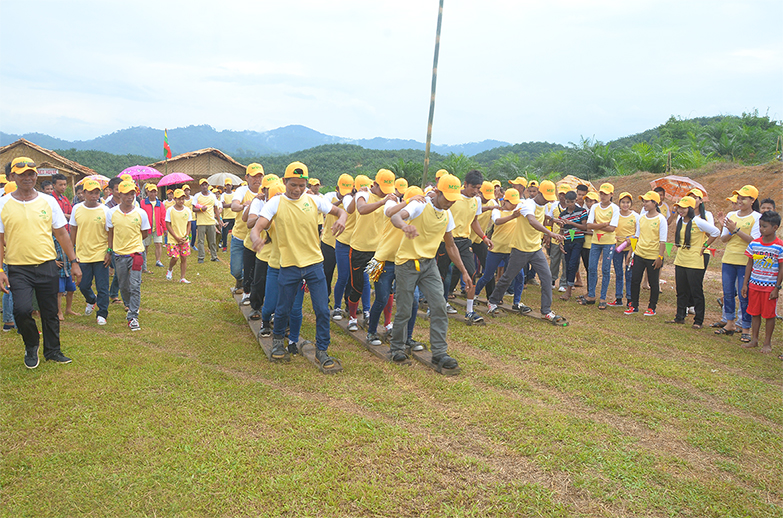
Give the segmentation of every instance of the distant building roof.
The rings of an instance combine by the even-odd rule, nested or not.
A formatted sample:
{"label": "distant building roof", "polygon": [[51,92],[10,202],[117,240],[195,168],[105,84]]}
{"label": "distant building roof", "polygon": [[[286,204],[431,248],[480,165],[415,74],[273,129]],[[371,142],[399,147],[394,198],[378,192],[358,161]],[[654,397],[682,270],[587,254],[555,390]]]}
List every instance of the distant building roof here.
{"label": "distant building roof", "polygon": [[97,174],[97,172],[88,167],[66,158],[53,151],[37,145],[21,137],[19,140],[0,148],[0,162],[3,166],[15,158],[22,156],[26,156],[33,159],[39,168],[53,168],[64,174],[74,176],[85,176]]}
{"label": "distant building roof", "polygon": [[178,171],[194,176],[208,176],[218,172],[230,172],[244,177],[245,166],[235,160],[230,156],[215,148],[206,148],[200,150],[184,153],[171,158],[171,159],[160,161],[147,165],[163,172],[166,168],[166,164],[168,161],[168,172]]}

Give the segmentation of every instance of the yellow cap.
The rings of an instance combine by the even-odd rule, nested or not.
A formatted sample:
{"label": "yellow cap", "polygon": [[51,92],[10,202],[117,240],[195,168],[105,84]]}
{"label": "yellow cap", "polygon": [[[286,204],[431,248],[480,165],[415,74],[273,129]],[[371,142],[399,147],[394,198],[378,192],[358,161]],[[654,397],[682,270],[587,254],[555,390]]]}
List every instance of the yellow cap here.
{"label": "yellow cap", "polygon": [[309,175],[307,166],[299,161],[295,161],[287,166],[284,174],[284,178],[299,178],[308,179]]}
{"label": "yellow cap", "polygon": [[604,183],[600,186],[599,191],[599,193],[609,194],[613,194],[614,192],[614,187],[612,184],[608,183]]}
{"label": "yellow cap", "polygon": [[279,182],[280,178],[276,175],[272,174],[267,174],[269,175],[265,175],[263,179],[261,184],[261,188],[269,188],[275,183]]}
{"label": "yellow cap", "polygon": [[17,174],[21,174],[26,171],[29,170],[35,171],[37,173],[36,165],[31,158],[25,157],[16,157],[12,162],[11,172]]}
{"label": "yellow cap", "polygon": [[494,186],[491,182],[483,181],[481,188],[481,193],[484,198],[488,200],[495,200],[494,190]]}
{"label": "yellow cap", "polygon": [[676,205],[683,208],[694,208],[695,210],[696,205],[696,201],[693,197],[686,196],[682,198],[674,205]]}
{"label": "yellow cap", "polygon": [[425,194],[424,193],[420,187],[416,186],[409,186],[405,191],[403,198],[403,200],[407,201],[408,200],[414,196],[419,195],[423,196]]}
{"label": "yellow cap", "polygon": [[188,184],[184,184],[182,188],[183,190],[183,191],[187,189],[191,189],[189,185]]}
{"label": "yellow cap", "polygon": [[750,198],[757,199],[758,197],[758,189],[751,185],[744,185],[741,189],[733,191],[732,194],[735,194],[739,196],[752,197]]}
{"label": "yellow cap", "polygon": [[98,181],[91,179],[87,178],[89,179],[85,179],[82,185],[84,191],[89,191],[96,190],[96,189],[100,191],[102,190],[100,185]]}
{"label": "yellow cap", "polygon": [[375,182],[380,186],[381,190],[384,194],[390,194],[394,192],[395,186],[395,177],[394,173],[387,169],[380,169],[376,175]]}
{"label": "yellow cap", "polygon": [[120,193],[124,193],[135,192],[136,188],[135,182],[127,180],[125,180],[119,184],[118,189]]}
{"label": "yellow cap", "polygon": [[733,203],[737,203],[738,199],[738,198],[737,194],[733,194],[733,195],[727,198],[725,199]]}
{"label": "yellow cap", "polygon": [[172,193],[172,195],[174,191],[172,189],[168,189],[166,192],[167,194]]}
{"label": "yellow cap", "polygon": [[557,190],[558,194],[561,193],[566,193],[572,190],[572,188],[569,184],[565,183],[561,183],[561,184],[557,186]]}
{"label": "yellow cap", "polygon": [[586,199],[590,199],[596,201],[600,201],[600,198],[598,194],[594,192],[590,191],[585,196]]}
{"label": "yellow cap", "polygon": [[545,199],[548,201],[554,201],[557,199],[556,188],[554,182],[547,180],[542,181],[539,187],[539,191],[543,194]]}
{"label": "yellow cap", "polygon": [[527,187],[538,187],[539,185],[539,183],[535,180],[530,180],[527,185]]}
{"label": "yellow cap", "polygon": [[321,184],[320,180],[316,178],[310,178],[308,181],[308,185],[316,185],[320,186]]}
{"label": "yellow cap", "polygon": [[246,175],[254,176],[258,175],[262,175],[264,174],[264,170],[261,164],[256,163],[252,163],[247,166],[246,171]]}
{"label": "yellow cap", "polygon": [[124,181],[133,181],[131,175],[126,173],[127,174],[124,174],[120,175],[120,178]]}
{"label": "yellow cap", "polygon": [[173,198],[178,198],[183,197],[186,195],[183,189],[177,189],[173,191]]}
{"label": "yellow cap", "polygon": [[521,176],[519,176],[512,180],[509,180],[509,184],[516,185],[522,185],[523,187],[527,187],[528,183],[526,178]]}
{"label": "yellow cap", "polygon": [[693,195],[694,198],[698,197],[699,198],[704,198],[704,194],[701,190],[697,188],[694,188],[689,191],[688,190],[687,196],[689,196]]}
{"label": "yellow cap", "polygon": [[435,173],[436,179],[440,179],[443,175],[448,174],[449,174],[447,170],[443,169],[440,169]]}
{"label": "yellow cap", "polygon": [[369,187],[374,182],[370,178],[365,175],[357,175],[354,182],[354,187],[358,190],[364,187]]}
{"label": "yellow cap", "polygon": [[657,203],[655,204],[660,204],[661,200],[660,201],[660,196],[657,192],[653,191],[649,191],[643,195],[639,195],[639,199],[645,201],[654,201]]}
{"label": "yellow cap", "polygon": [[404,193],[407,191],[408,187],[408,183],[406,179],[404,178],[398,178],[395,182],[395,188],[398,192]]}
{"label": "yellow cap", "polygon": [[268,200],[277,195],[285,192],[285,187],[282,181],[278,180],[269,187],[268,196],[267,198]]}
{"label": "yellow cap", "polygon": [[226,178],[224,181],[224,185],[233,185],[231,178]]}
{"label": "yellow cap", "polygon": [[618,201],[622,200],[625,197],[627,197],[631,199],[632,202],[633,200],[633,199],[632,195],[628,192],[621,192],[619,196]]}
{"label": "yellow cap", "polygon": [[158,191],[158,189],[156,185],[151,183],[149,183],[145,185],[145,192],[147,192],[151,190]]}
{"label": "yellow cap", "polygon": [[200,179],[198,183],[199,185],[208,184],[208,181],[206,179],[202,178],[203,179]]}
{"label": "yellow cap", "polygon": [[12,181],[7,183],[6,183],[4,187],[4,193],[7,194],[11,193],[17,190],[17,186],[16,182]]}
{"label": "yellow cap", "polygon": [[515,189],[508,189],[504,195],[504,199],[515,205],[517,205],[520,201],[520,196],[519,192]]}
{"label": "yellow cap", "polygon": [[450,174],[445,174],[439,179],[437,188],[444,196],[448,200],[454,202],[460,198],[461,194],[460,178]]}
{"label": "yellow cap", "polygon": [[7,178],[5,174],[0,174],[0,183],[4,184],[8,182]]}
{"label": "yellow cap", "polygon": [[492,180],[491,182],[493,186],[500,186],[502,185],[500,181],[498,180]]}
{"label": "yellow cap", "polygon": [[353,191],[354,183],[354,179],[348,174],[342,174],[338,180],[337,189],[341,195],[345,195]]}

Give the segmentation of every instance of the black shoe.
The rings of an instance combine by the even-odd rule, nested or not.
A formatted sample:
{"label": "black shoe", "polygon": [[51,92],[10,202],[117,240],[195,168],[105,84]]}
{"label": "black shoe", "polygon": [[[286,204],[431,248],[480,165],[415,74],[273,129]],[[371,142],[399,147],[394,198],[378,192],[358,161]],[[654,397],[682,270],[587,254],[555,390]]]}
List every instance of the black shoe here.
{"label": "black shoe", "polygon": [[199,259],[197,262],[200,264],[203,264],[204,263],[204,259]]}
{"label": "black shoe", "polygon": [[24,359],[24,365],[29,369],[34,369],[39,365],[38,348],[37,346],[32,354],[26,351]]}
{"label": "black shoe", "polygon": [[458,362],[454,359],[447,355],[437,357],[433,356],[432,359],[432,363],[440,366],[441,368],[450,370],[455,368],[458,366]]}
{"label": "black shoe", "polygon": [[290,343],[289,341],[288,347],[288,351],[291,355],[295,355],[299,354],[298,345],[297,343]]}
{"label": "black shoe", "polygon": [[53,357],[46,358],[46,361],[52,361],[56,363],[65,364],[71,363],[73,361],[60,352],[59,352],[52,356]]}
{"label": "black shoe", "polygon": [[404,362],[408,360],[408,357],[404,352],[400,351],[396,351],[392,356],[392,360],[396,363],[400,363]]}
{"label": "black shoe", "polygon": [[215,257],[216,258],[212,258],[211,261],[214,262],[220,262],[219,258]]}
{"label": "black shoe", "polygon": [[263,338],[268,337],[272,335],[272,329],[269,324],[269,323],[266,322],[262,324],[262,328],[259,332],[259,337]]}

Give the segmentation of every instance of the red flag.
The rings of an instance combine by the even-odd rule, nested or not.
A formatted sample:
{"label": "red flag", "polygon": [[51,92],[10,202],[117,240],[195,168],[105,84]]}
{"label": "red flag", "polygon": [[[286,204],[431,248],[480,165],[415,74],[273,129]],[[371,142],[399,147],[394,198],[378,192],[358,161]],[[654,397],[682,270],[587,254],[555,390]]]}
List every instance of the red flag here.
{"label": "red flag", "polygon": [[170,159],[172,157],[172,153],[168,142],[167,130],[165,128],[164,131],[164,156],[166,159]]}

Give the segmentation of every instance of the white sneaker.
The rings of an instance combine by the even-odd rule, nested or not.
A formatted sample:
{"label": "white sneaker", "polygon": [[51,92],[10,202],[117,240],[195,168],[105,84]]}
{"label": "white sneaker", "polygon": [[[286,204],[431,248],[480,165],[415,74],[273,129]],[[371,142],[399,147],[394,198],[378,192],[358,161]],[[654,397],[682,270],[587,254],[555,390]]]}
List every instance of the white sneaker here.
{"label": "white sneaker", "polygon": [[134,318],[128,321],[128,327],[129,327],[131,331],[138,331],[141,329],[138,320]]}
{"label": "white sneaker", "polygon": [[342,310],[339,308],[337,308],[332,311],[332,320],[337,321],[339,321],[343,319]]}
{"label": "white sneaker", "polygon": [[450,305],[450,303],[447,303],[446,306],[446,310],[447,314],[457,314],[458,312],[457,310]]}
{"label": "white sneaker", "polygon": [[691,315],[695,315],[695,307],[692,306],[687,308],[687,314]]}
{"label": "white sneaker", "polygon": [[98,316],[97,319],[97,324],[101,326],[102,326],[107,324],[107,319],[101,316]]}
{"label": "white sneaker", "polygon": [[359,328],[357,319],[353,318],[352,317],[349,321],[348,326],[348,330],[353,332],[358,331]]}
{"label": "white sneaker", "polygon": [[385,326],[388,332],[391,332],[393,328],[393,323],[392,321],[389,325]]}
{"label": "white sneaker", "polygon": [[88,316],[92,314],[95,306],[95,304],[91,304],[87,303],[85,309],[85,313],[84,311],[85,316]]}
{"label": "white sneaker", "polygon": [[[191,284],[191,282],[186,279],[187,278],[183,278],[185,277],[181,278],[179,282],[183,284]],[[248,295],[248,299],[249,301],[249,297]]]}
{"label": "white sneaker", "polygon": [[559,292],[565,292],[566,290],[567,289],[563,286],[560,286],[558,289]]}
{"label": "white sneaker", "polygon": [[246,293],[242,295],[241,305],[245,306],[249,306],[250,304],[250,294],[248,293]]}
{"label": "white sneaker", "polygon": [[173,275],[171,270],[168,270],[166,274],[166,280],[170,281],[173,279]]}

